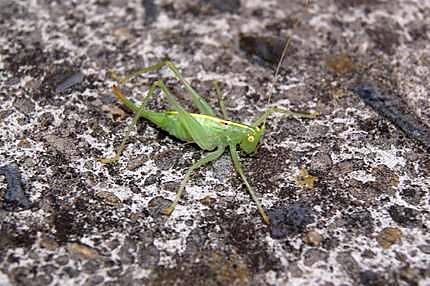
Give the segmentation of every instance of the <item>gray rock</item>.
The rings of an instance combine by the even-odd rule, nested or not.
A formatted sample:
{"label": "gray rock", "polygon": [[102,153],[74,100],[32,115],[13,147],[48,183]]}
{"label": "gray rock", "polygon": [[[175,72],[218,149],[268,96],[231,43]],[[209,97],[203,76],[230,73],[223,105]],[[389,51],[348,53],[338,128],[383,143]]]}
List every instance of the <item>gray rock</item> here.
{"label": "gray rock", "polygon": [[311,248],[304,253],[304,265],[308,266],[308,267],[312,266],[316,263],[320,261],[326,261],[328,258],[328,253],[325,251],[320,249],[312,248]]}
{"label": "gray rock", "polygon": [[358,281],[360,274],[361,269],[360,269],[359,265],[356,260],[352,257],[351,253],[347,252],[341,252],[336,256],[336,260],[342,268],[354,281]]}

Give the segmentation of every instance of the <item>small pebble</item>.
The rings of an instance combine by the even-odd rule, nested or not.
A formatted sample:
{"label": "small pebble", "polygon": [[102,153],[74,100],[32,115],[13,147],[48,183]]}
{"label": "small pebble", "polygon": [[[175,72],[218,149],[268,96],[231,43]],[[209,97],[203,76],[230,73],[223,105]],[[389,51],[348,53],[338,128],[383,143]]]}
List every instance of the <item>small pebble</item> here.
{"label": "small pebble", "polygon": [[430,245],[428,244],[424,244],[426,245],[419,245],[418,248],[420,251],[426,254],[430,254]]}
{"label": "small pebble", "polygon": [[96,193],[96,197],[106,204],[112,206],[119,206],[121,203],[121,199],[120,199],[116,196],[110,192],[106,191],[100,191]]}
{"label": "small pebble", "polygon": [[101,257],[97,250],[86,245],[78,243],[68,243],[67,245],[67,249],[70,253],[81,257],[85,259],[97,259],[101,258]]}
{"label": "small pebble", "polygon": [[320,234],[316,231],[314,230],[310,230],[312,231],[307,232],[304,237],[303,241],[309,245],[314,246],[318,246],[321,242],[322,238]]}
{"label": "small pebble", "polygon": [[25,138],[22,139],[18,142],[17,147],[22,148],[31,148],[31,143]]}
{"label": "small pebble", "polygon": [[63,81],[56,86],[55,91],[57,93],[61,93],[74,86],[82,82],[84,78],[84,76],[82,73],[78,72],[72,74],[71,75],[66,77]]}
{"label": "small pebble", "polygon": [[216,201],[216,199],[212,197],[208,196],[205,196],[205,197],[199,200],[203,205],[209,206],[213,205]]}
{"label": "small pebble", "polygon": [[385,249],[389,248],[394,244],[399,242],[402,236],[402,233],[400,229],[393,227],[386,227],[377,235],[376,239],[381,247]]}
{"label": "small pebble", "polygon": [[47,238],[42,238],[40,241],[40,246],[43,248],[47,249],[51,251],[56,251],[54,250],[58,249],[59,245],[55,240]]}
{"label": "small pebble", "polygon": [[308,249],[304,254],[304,262],[303,260],[304,265],[310,267],[314,265],[316,263],[320,261],[325,261],[328,259],[329,255],[326,251],[316,248],[310,248],[312,249]]}
{"label": "small pebble", "polygon": [[301,168],[298,176],[296,176],[296,183],[299,187],[307,189],[313,189],[317,180],[317,177],[310,175],[306,169],[305,168]]}
{"label": "small pebble", "polygon": [[271,222],[270,229],[272,237],[276,239],[283,238],[289,235],[292,236],[303,232],[307,225],[314,222],[313,214],[312,213],[312,209],[305,206],[299,203],[295,203],[297,204],[292,204],[286,207],[278,208],[274,208],[269,210],[269,215]]}
{"label": "small pebble", "polygon": [[311,163],[312,170],[324,173],[325,172],[329,171],[331,168],[333,163],[329,153],[322,152],[318,152],[312,156]]}
{"label": "small pebble", "polygon": [[135,170],[144,164],[148,159],[148,157],[146,156],[139,156],[131,159],[130,160],[127,165],[127,169],[131,171]]}
{"label": "small pebble", "polygon": [[119,121],[125,118],[126,117],[126,113],[122,109],[115,105],[111,104],[107,105],[103,105],[101,109],[103,110],[101,111],[108,113],[111,118],[111,119],[115,121]]}
{"label": "small pebble", "polygon": [[56,263],[61,266],[67,265],[69,261],[69,257],[66,255],[61,255],[57,257],[56,256],[55,261]]}

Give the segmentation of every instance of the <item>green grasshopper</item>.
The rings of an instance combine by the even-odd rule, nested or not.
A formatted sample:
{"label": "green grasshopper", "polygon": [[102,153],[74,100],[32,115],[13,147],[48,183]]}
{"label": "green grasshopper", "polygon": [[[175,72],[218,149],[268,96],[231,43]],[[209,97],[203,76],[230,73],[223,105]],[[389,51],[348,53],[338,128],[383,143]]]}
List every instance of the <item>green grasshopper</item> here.
{"label": "green grasshopper", "polygon": [[[183,141],[197,144],[203,150],[212,151],[192,165],[187,171],[180,185],[173,202],[161,211],[165,215],[170,215],[178,203],[186,185],[190,178],[193,171],[202,166],[219,158],[228,146],[234,167],[240,176],[257,207],[257,208],[265,224],[270,224],[269,218],[243,172],[237,151],[237,146],[247,154],[255,153],[259,142],[265,131],[265,121],[273,113],[278,112],[290,116],[295,116],[309,118],[314,118],[316,114],[293,112],[282,108],[270,107],[264,112],[250,125],[235,122],[230,120],[225,109],[223,98],[220,94],[218,85],[214,85],[218,96],[223,118],[219,118],[205,100],[192,88],[172,62],[165,61],[139,70],[121,78],[113,74],[113,78],[118,80],[121,85],[133,76],[158,70],[165,66],[171,71],[176,79],[182,83],[191,96],[193,103],[201,114],[187,112],[178,102],[161,79],[152,83],[140,106],[134,103],[125,96],[117,86],[113,85],[113,91],[118,100],[135,114],[132,122],[128,127],[124,137],[114,157],[100,160],[104,163],[114,163],[118,161],[128,139],[131,130],[141,117],[151,122],[171,135]],[[156,112],[148,110],[146,106],[157,88],[165,95],[173,111]]]}

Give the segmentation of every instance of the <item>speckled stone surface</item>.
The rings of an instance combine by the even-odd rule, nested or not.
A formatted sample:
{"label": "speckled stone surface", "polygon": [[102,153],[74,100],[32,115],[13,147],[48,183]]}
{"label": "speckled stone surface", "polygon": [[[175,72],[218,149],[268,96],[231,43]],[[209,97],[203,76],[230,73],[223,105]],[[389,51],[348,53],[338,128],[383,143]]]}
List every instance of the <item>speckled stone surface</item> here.
{"label": "speckled stone surface", "polygon": [[[430,285],[430,245],[429,226],[430,150],[425,142],[401,131],[398,122],[422,125],[420,137],[426,139],[430,118],[430,1],[320,0],[305,8],[302,1],[134,0],[18,1],[0,0],[0,166],[14,166],[21,172],[22,186],[33,205],[27,210],[6,200],[8,178],[0,174],[0,285]],[[186,169],[205,153],[195,146],[178,141],[144,121],[139,122],[118,165],[103,165],[96,159],[111,155],[120,142],[125,128],[132,120],[130,112],[117,103],[111,91],[110,68],[121,73],[168,58],[174,62],[199,93],[219,111],[212,81],[219,80],[227,109],[234,121],[249,122],[264,110],[275,66],[258,57],[267,36],[284,38],[291,34],[292,41],[270,104],[297,110],[320,112],[320,116],[313,120],[289,118],[276,115],[271,118],[257,154],[241,159],[246,174],[272,219],[273,226],[264,226],[252,201],[234,171],[227,153],[214,163],[196,172],[175,212],[168,218],[160,214],[160,209],[170,203]],[[152,81],[163,77],[184,106],[192,110],[190,98],[167,70],[136,78],[122,87],[129,97],[139,102]],[[398,115],[399,121],[388,120],[385,113],[365,102],[354,90],[364,82],[372,84],[386,97],[381,104],[401,102],[389,113]],[[240,40],[241,35],[253,37],[261,44],[253,53]],[[152,108],[159,109],[168,107],[160,95],[151,102]]]}

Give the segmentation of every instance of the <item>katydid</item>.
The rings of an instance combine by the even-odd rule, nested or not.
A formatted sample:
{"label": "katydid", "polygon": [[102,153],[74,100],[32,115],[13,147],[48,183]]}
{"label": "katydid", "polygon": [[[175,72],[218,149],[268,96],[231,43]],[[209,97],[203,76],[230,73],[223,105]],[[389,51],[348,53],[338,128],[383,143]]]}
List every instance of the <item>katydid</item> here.
{"label": "katydid", "polygon": [[[263,220],[266,224],[270,224],[269,218],[243,172],[237,151],[237,145],[247,154],[256,153],[257,146],[264,133],[266,120],[272,113],[277,112],[290,116],[296,116],[308,118],[313,118],[316,114],[294,112],[281,108],[273,107],[269,108],[264,112],[250,125],[240,123],[229,120],[217,84],[216,91],[218,95],[223,118],[219,118],[208,104],[190,85],[183,77],[173,63],[169,61],[164,61],[157,64],[139,70],[122,78],[114,75],[121,85],[130,78],[136,75],[158,70],[165,66],[172,72],[175,78],[183,84],[185,88],[191,95],[193,103],[201,113],[199,114],[186,112],[172,94],[162,80],[155,81],[150,87],[140,106],[127,99],[117,86],[113,86],[113,92],[119,101],[135,114],[132,123],[128,126],[121,144],[113,158],[102,159],[102,163],[113,163],[118,161],[128,139],[131,130],[140,118],[146,119],[171,135],[183,141],[195,143],[202,149],[210,152],[191,166],[187,171],[180,185],[173,202],[161,211],[164,215],[170,215],[178,203],[186,185],[190,178],[193,171],[202,166],[219,158],[228,146],[234,167],[241,178],[256,205]],[[158,87],[166,97],[173,111],[156,112],[148,110],[146,106]]]}

